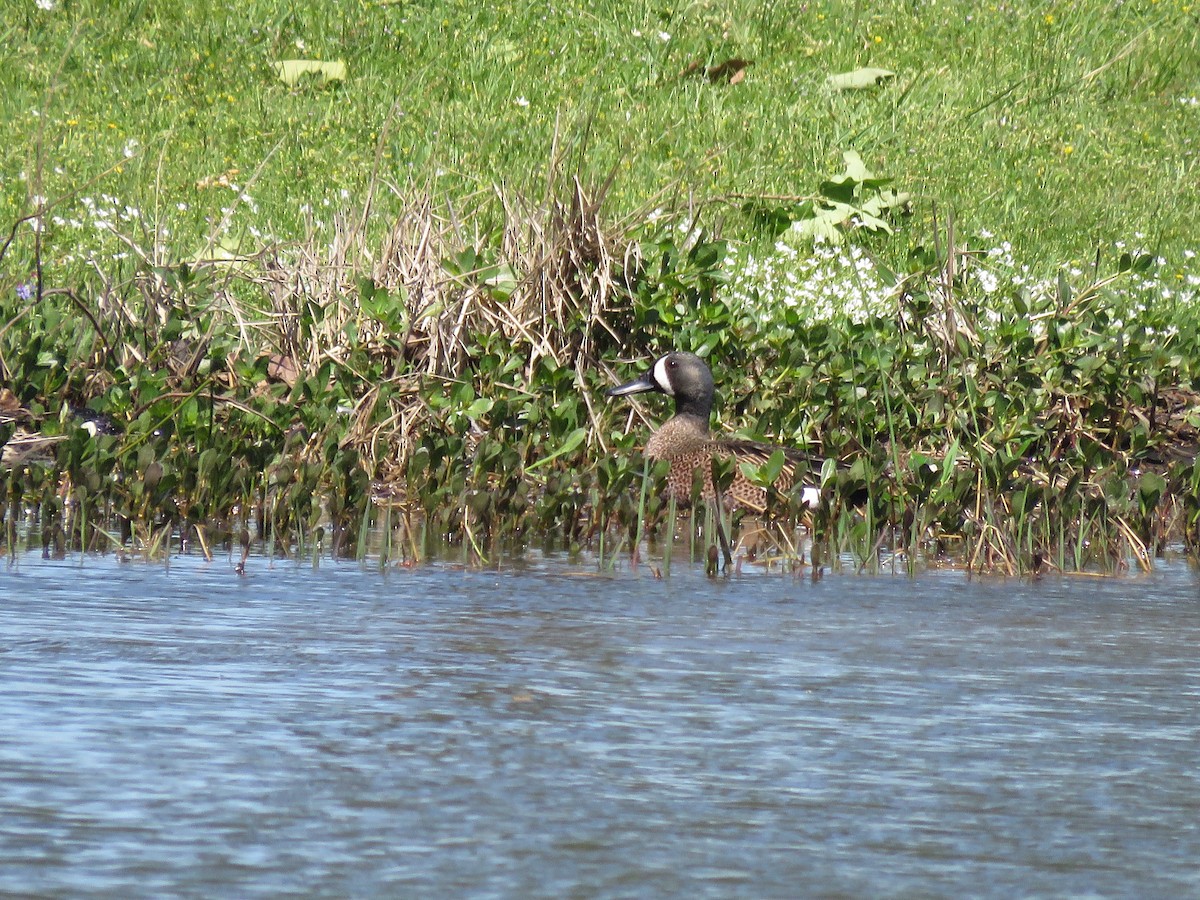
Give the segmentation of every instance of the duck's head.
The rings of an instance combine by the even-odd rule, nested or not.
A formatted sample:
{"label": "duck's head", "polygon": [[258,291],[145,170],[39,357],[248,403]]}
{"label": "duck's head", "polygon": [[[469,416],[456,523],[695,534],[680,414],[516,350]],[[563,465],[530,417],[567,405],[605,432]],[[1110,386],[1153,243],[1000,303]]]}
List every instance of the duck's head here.
{"label": "duck's head", "polygon": [[707,423],[713,402],[714,384],[710,369],[700,358],[689,352],[673,351],[659,358],[643,376],[636,380],[614,387],[607,392],[607,396],[620,396],[653,391],[663,393],[676,399],[676,415],[695,415]]}

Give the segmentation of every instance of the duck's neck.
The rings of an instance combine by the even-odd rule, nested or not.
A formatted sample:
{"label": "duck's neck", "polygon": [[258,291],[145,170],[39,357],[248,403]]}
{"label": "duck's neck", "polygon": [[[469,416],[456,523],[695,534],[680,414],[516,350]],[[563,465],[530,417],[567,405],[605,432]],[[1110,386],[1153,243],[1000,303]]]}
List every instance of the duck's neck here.
{"label": "duck's neck", "polygon": [[712,396],[702,397],[684,397],[676,396],[675,418],[686,416],[697,419],[702,423],[704,429],[707,430],[712,408],[713,400]]}

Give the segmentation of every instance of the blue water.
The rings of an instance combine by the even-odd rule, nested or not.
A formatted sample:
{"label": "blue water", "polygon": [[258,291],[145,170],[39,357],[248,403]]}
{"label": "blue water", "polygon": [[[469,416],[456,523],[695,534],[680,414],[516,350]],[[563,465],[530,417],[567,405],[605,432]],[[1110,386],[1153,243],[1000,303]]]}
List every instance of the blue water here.
{"label": "blue water", "polygon": [[778,897],[811,896],[1200,896],[1200,577],[1180,564],[1140,577],[970,581],[957,572],[911,578],[834,576],[817,583],[784,576],[747,575],[714,581],[679,563],[668,580],[629,570],[609,576],[553,558],[498,572],[431,566],[385,573],[346,563],[313,568],[252,558],[244,578],[222,561],[175,558],[169,566],[100,558],[46,561],[30,554],[0,573],[0,892],[27,895],[215,896]]}

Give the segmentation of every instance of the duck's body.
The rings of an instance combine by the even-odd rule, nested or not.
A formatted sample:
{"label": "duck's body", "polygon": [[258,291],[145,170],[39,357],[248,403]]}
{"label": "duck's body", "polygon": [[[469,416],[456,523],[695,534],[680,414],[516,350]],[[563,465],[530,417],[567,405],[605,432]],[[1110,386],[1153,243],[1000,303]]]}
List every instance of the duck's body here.
{"label": "duck's body", "polygon": [[[810,462],[802,452],[752,441],[715,438],[708,427],[714,394],[714,386],[710,370],[702,360],[690,353],[672,352],[660,358],[642,378],[611,389],[608,396],[620,396],[654,390],[674,397],[677,412],[652,435],[645,448],[647,458],[670,461],[668,489],[678,502],[690,503],[698,469],[702,500],[711,502],[716,494],[712,473],[713,459],[733,459],[735,466],[732,482],[724,493],[725,503],[761,513],[766,510],[766,491],[748,479],[741,470],[741,462],[760,467],[779,451],[784,453],[784,466],[775,484],[776,489],[786,492],[794,486],[797,472]],[[804,487],[803,497],[805,505],[816,505],[820,496],[816,488]]]}
{"label": "duck's body", "polygon": [[53,460],[53,449],[56,444],[67,439],[65,435],[47,436],[19,427],[0,448],[0,469],[11,469],[26,463],[50,464]]}

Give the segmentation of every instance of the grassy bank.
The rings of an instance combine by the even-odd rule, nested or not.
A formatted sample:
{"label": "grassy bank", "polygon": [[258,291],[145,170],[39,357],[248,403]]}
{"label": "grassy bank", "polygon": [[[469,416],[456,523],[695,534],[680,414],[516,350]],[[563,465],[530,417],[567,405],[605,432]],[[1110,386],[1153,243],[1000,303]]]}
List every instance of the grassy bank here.
{"label": "grassy bank", "polygon": [[[986,228],[1043,270],[1141,232],[1154,251],[1170,258],[1194,246],[1200,80],[1197,10],[1190,2],[991,4],[944,2],[647,5],[643,4],[287,3],[207,4],[184,12],[166,4],[44,1],[7,4],[0,20],[5,42],[0,99],[10,138],[0,149],[0,221],[30,213],[33,195],[44,197],[63,221],[50,244],[55,260],[105,251],[95,226],[104,208],[129,231],[162,235],[171,260],[197,253],[214,227],[254,249],[270,237],[291,241],[372,197],[376,237],[417,188],[461,202],[500,183],[513,193],[539,195],[549,160],[560,153],[588,180],[599,182],[616,169],[611,211],[622,217],[689,196],[716,201],[731,237],[756,236],[743,198],[808,196],[850,147],[921,200],[917,215],[927,222],[931,200],[958,214],[965,235]],[[346,62],[345,80],[289,87],[271,65],[292,58]],[[826,78],[864,66],[895,73],[876,89],[835,91]],[[732,59],[752,61],[736,85],[683,72]]]}
{"label": "grassy bank", "polygon": [[[8,546],[15,546],[21,509],[31,504],[50,544],[109,547],[118,521],[143,548],[201,526],[297,548],[322,531],[337,552],[364,552],[371,527],[383,526],[388,554],[413,558],[446,539],[489,559],[503,546],[603,546],[609,557],[667,529],[667,504],[643,484],[638,447],[663,408],[605,404],[602,390],[669,347],[697,350],[710,359],[721,393],[718,425],[808,447],[830,461],[819,473],[829,498],[810,521],[822,560],[854,558],[875,566],[883,551],[1001,571],[1145,566],[1164,545],[1196,541],[1196,317],[1197,125],[1200,121],[1196,12],[1186,4],[1093,4],[1018,10],[961,4],[764,7],[521,7],[257,4],[180,19],[166,7],[42,2],[2,13],[8,59],[0,74],[7,117],[23,135],[0,150],[0,217],[14,224],[0,260],[0,360],[8,405],[0,433],[50,439],[3,471]],[[271,63],[292,57],[346,61],[344,79],[283,84]],[[869,65],[895,73],[876,86],[837,91],[826,78]],[[100,412],[116,426],[108,435],[79,427]],[[818,229],[846,243],[812,242]],[[777,497],[782,520],[799,509]]]}

